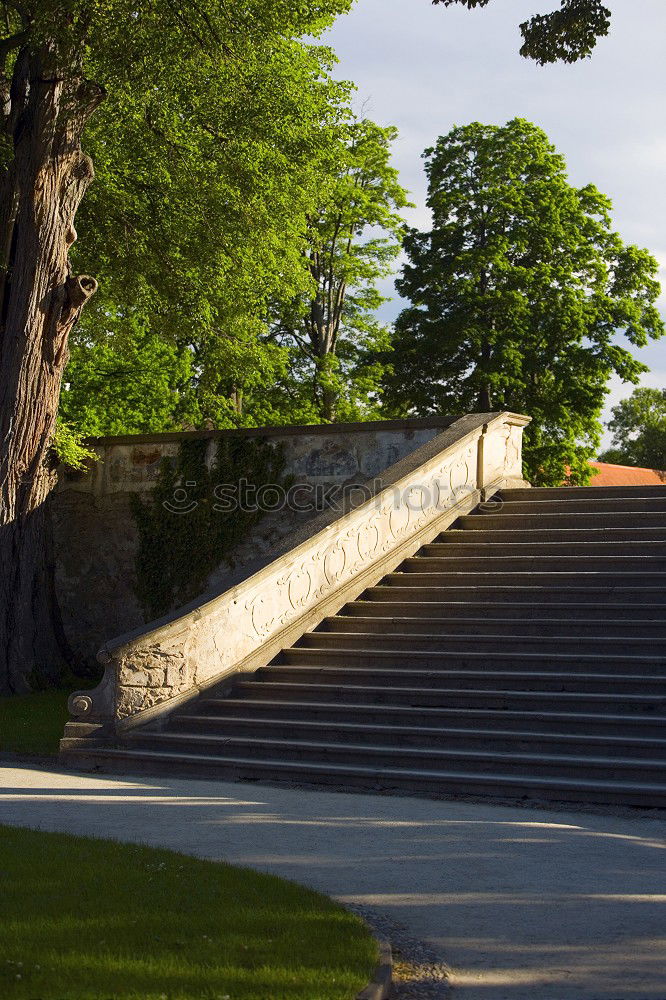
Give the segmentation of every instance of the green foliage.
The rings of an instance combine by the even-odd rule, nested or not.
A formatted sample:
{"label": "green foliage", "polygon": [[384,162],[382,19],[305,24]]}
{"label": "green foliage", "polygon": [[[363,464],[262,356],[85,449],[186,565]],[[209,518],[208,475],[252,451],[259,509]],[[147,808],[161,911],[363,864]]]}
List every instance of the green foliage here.
{"label": "green foliage", "polygon": [[559,61],[570,63],[589,57],[599,38],[607,35],[610,27],[611,11],[599,0],[561,0],[560,9],[545,15],[535,15],[520,26],[524,41],[520,51],[523,56],[534,60],[542,65]]}
{"label": "green foliage", "polygon": [[287,485],[284,475],[284,458],[281,450],[264,441],[241,438],[222,438],[210,466],[206,461],[208,439],[193,439],[182,443],[175,461],[164,459],[159,479],[147,499],[134,494],[132,507],[139,535],[135,589],[147,619],[153,619],[197,597],[203,590],[210,573],[227,559],[264,515],[261,510],[243,509],[239,506],[226,510],[219,488],[245,482],[251,486],[261,487],[268,484]]}
{"label": "green foliage", "polygon": [[90,450],[83,442],[84,432],[72,429],[60,416],[57,421],[54,436],[52,440],[52,448],[56,459],[70,469],[79,470],[84,469],[87,461],[96,461],[98,457],[96,453]]}
{"label": "green foliage", "polygon": [[620,402],[612,411],[613,416],[607,426],[613,435],[613,447],[600,456],[600,461],[610,462],[654,469],[666,472],[666,389],[637,388],[629,398]]}
{"label": "green foliage", "polygon": [[[311,278],[303,263],[303,233],[327,180],[326,174],[343,148],[351,85],[331,79],[334,56],[328,48],[293,37],[305,26],[316,31],[349,5],[341,0],[302,3],[296,11],[253,2],[257,22],[237,11],[220,15],[234,42],[224,41],[222,57],[194,47],[189,57],[172,53],[174,72],[158,72],[150,88],[137,88],[135,80],[118,79],[89,125],[85,144],[95,163],[97,178],[79,212],[78,226],[83,238],[74,250],[78,267],[99,277],[100,289],[74,334],[72,362],[65,378],[87,400],[85,420],[110,428],[105,408],[86,393],[84,366],[96,370],[99,345],[111,351],[137,389],[140,381],[129,374],[133,364],[144,367],[134,348],[139,335],[157,338],[173,352],[164,361],[179,385],[165,394],[171,405],[171,427],[185,421],[201,427],[206,419],[221,427],[260,422],[265,408],[261,397],[286,371],[289,352],[265,337],[268,310],[305,294]],[[152,420],[151,430],[165,426],[168,414],[130,405],[123,414],[121,393],[117,393],[113,423],[127,431]]]}
{"label": "green foliage", "polygon": [[[83,145],[95,164],[96,178],[79,212],[76,224],[81,238],[71,252],[77,269],[97,276],[101,286],[74,335],[71,370],[66,376],[86,426],[127,431],[147,423],[163,426],[167,416],[128,400],[127,412],[121,412],[122,394],[105,392],[99,406],[83,400],[85,386],[95,382],[96,354],[127,369],[136,356],[137,330],[170,346],[176,354],[164,359],[171,371],[191,362],[187,415],[192,422],[242,423],[238,400],[276,378],[285,369],[287,354],[262,340],[269,303],[290,300],[302,293],[310,277],[302,266],[302,234],[320,191],[323,165],[334,161],[339,127],[347,120],[350,85],[332,80],[332,51],[314,42],[318,35],[351,6],[351,0],[254,0],[229,6],[209,0],[178,6],[162,0],[140,8],[124,0],[40,0],[26,5],[0,0],[4,23],[0,31],[0,93],[24,54],[45,53],[66,94],[62,114],[84,118],[86,104],[104,88],[105,98],[88,123]],[[9,167],[13,152],[0,136],[0,166]],[[181,419],[181,373],[176,371],[179,398],[170,423]],[[113,394],[111,418],[103,410]]]}
{"label": "green foliage", "polygon": [[[144,189],[138,198],[134,169],[127,173],[127,156],[148,158],[144,150],[153,139],[144,126],[131,138],[129,154],[120,156],[130,113],[99,117],[90,138],[104,137],[95,156],[99,177],[82,213],[91,234],[81,266],[93,268],[98,260],[106,273],[101,290],[75,335],[62,405],[67,418],[94,434],[172,429],[185,423],[200,427],[208,420],[217,427],[362,419],[378,416],[382,368],[379,358],[388,348],[389,332],[373,315],[383,300],[374,283],[389,272],[401,245],[402,223],[398,212],[408,202],[389,158],[396,132],[365,121],[346,121],[348,87],[332,83],[325,72],[328,50],[293,44],[270,74],[264,65],[266,103],[247,116],[247,132],[241,149],[215,148],[215,183],[208,178],[212,154],[205,132],[206,155],[190,132],[179,137],[180,154],[173,163],[161,136],[141,173]],[[201,159],[207,167],[193,187],[191,177]],[[258,102],[257,87],[245,100]],[[280,92],[282,105],[277,108],[272,94]],[[144,199],[157,202],[149,212]],[[223,183],[231,174],[235,187]],[[262,148],[264,131],[271,141]],[[166,258],[162,247],[174,247]]]}
{"label": "green foliage", "polygon": [[301,256],[308,280],[304,293],[273,310],[270,340],[291,349],[288,374],[277,383],[274,395],[276,409],[286,408],[289,413],[308,414],[310,419],[321,421],[370,418],[377,415],[383,370],[380,358],[389,345],[389,331],[375,320],[376,309],[386,300],[377,290],[376,281],[389,274],[400,250],[404,224],[399,212],[409,203],[391,161],[391,146],[398,134],[394,128],[383,128],[366,119],[340,127],[338,144],[322,164],[317,203],[309,214]]}
{"label": "green foliage", "polygon": [[[599,0],[560,0],[560,7],[548,14],[533,16],[519,26],[524,41],[519,53],[524,57],[532,59],[541,65],[562,61],[570,63],[589,57],[599,38],[606,36],[610,27],[611,11]],[[469,9],[486,7],[491,0],[432,0],[433,4],[443,3],[446,7],[460,3]]]}
{"label": "green foliage", "polygon": [[613,464],[621,465],[634,464],[625,460],[624,454],[620,449],[610,448],[605,451],[598,457],[598,461]]}
{"label": "green foliage", "polygon": [[386,358],[390,357],[392,330],[368,316],[363,318],[363,329],[357,326],[353,337],[347,327],[342,330],[336,344],[336,351],[319,358],[313,356],[308,348],[296,345],[289,349],[287,369],[270,388],[262,393],[260,400],[250,399],[248,406],[259,424],[315,424],[332,420],[339,422],[355,422],[382,418],[382,381],[388,368]]}
{"label": "green foliage", "polygon": [[124,337],[108,335],[106,341],[86,342],[81,333],[72,345],[70,359],[60,401],[60,415],[82,435],[95,436],[170,431],[196,421],[199,413],[192,387],[192,353],[128,323]]}
{"label": "green foliage", "polygon": [[527,477],[535,484],[554,485],[562,481],[569,465],[572,483],[584,483],[589,476],[588,459],[597,453],[601,428],[599,419],[611,373],[634,383],[645,369],[617,340],[620,332],[637,348],[663,333],[663,323],[654,305],[659,293],[657,261],[645,250],[625,245],[611,228],[610,201],[591,184],[579,190],[568,183],[564,161],[538,127],[518,118],[501,127],[475,124],[453,130],[425,153],[433,227],[431,232],[410,231],[404,243],[408,259],[397,287],[412,302],[397,319],[393,358],[394,375],[387,380],[387,401],[395,412],[423,414],[507,409],[526,413],[534,419],[526,433]]}
{"label": "green foliage", "polygon": [[[0,995],[7,1000],[219,1000],[344,1000],[356,996],[371,978],[377,959],[376,943],[363,921],[327,897],[279,877],[155,848],[0,825],[3,891],[0,895]],[[110,815],[119,808],[112,799],[100,799],[94,808]]]}
{"label": "green foliage", "polygon": [[217,428],[265,425],[281,421],[271,420],[272,404],[269,398],[272,388],[286,373],[288,367],[289,351],[266,338],[266,324],[260,317],[240,313],[226,325],[224,337],[214,333],[204,338],[194,350],[195,358],[193,369],[192,393],[199,415],[192,417],[192,422],[199,426],[208,419]]}

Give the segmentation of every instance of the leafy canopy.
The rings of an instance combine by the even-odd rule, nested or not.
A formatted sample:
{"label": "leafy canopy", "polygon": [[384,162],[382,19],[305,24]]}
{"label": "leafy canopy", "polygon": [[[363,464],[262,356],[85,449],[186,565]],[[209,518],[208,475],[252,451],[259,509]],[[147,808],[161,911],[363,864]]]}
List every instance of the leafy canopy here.
{"label": "leafy canopy", "polygon": [[56,72],[64,97],[57,112],[64,121],[73,120],[90,101],[94,89],[96,104],[100,92],[114,95],[152,93],[156,87],[164,96],[179,93],[184,97],[177,110],[181,121],[195,119],[202,98],[209,92],[220,67],[228,77],[247,78],[248,67],[259,67],[276,43],[309,34],[316,35],[330,25],[336,16],[348,10],[352,0],[246,0],[231,4],[208,0],[177,4],[167,0],[154,0],[149,4],[138,5],[132,0],[0,0],[0,90],[6,98],[17,58],[26,64],[37,55],[42,72]]}
{"label": "leafy canopy", "polygon": [[400,250],[404,227],[400,212],[408,203],[406,193],[399,182],[397,170],[391,165],[391,147],[397,136],[395,128],[383,128],[364,118],[338,129],[339,141],[330,158],[321,165],[317,198],[308,217],[300,254],[307,280],[304,292],[273,312],[270,340],[290,349],[288,377],[277,384],[274,395],[277,410],[287,405],[294,416],[311,420],[352,420],[377,415],[382,369],[377,358],[388,346],[389,332],[376,318],[376,311],[385,300],[376,286],[379,279],[390,274]]}
{"label": "leafy canopy", "polygon": [[612,418],[607,426],[614,436],[611,449],[600,456],[600,460],[621,464],[650,468],[663,471],[666,479],[666,389],[646,388],[637,388],[631,396],[612,408]]}
{"label": "leafy canopy", "polygon": [[77,342],[73,346],[61,397],[60,416],[67,425],[88,436],[170,431],[175,426],[194,422],[196,407],[191,387],[192,371],[191,354],[179,351],[175,346],[151,333],[137,329],[134,337],[120,345],[112,341],[95,343],[92,347]]}
{"label": "leafy canopy", "polygon": [[[178,426],[182,420],[199,425],[207,418],[222,427],[247,421],[239,401],[254,394],[257,411],[249,420],[265,421],[272,410],[261,402],[261,391],[285,373],[289,352],[262,337],[268,312],[309,293],[310,276],[303,264],[304,234],[339,157],[344,154],[351,85],[332,80],[333,55],[328,48],[291,37],[305,28],[307,11],[311,35],[349,5],[334,1],[279,10],[272,5],[273,33],[254,31],[262,20],[230,21],[238,39],[238,53],[228,55],[229,39],[201,73],[202,50],[194,44],[191,58],[177,57],[177,72],[158,75],[150,88],[136,87],[133,80],[118,79],[89,125],[85,144],[96,165],[97,178],[79,213],[78,225],[82,238],[75,251],[77,266],[100,277],[100,290],[72,337],[72,359],[61,407],[86,433],[116,433],[122,420],[126,432]],[[158,385],[143,398],[136,390],[147,368],[139,359],[156,352],[158,340],[162,345],[160,361],[172,410],[154,407]],[[95,383],[102,391],[84,405],[87,388]],[[107,376],[114,384],[103,390]],[[126,390],[126,414],[121,412]]]}
{"label": "leafy canopy", "polygon": [[[599,38],[607,35],[610,27],[611,11],[599,0],[561,0],[559,8],[547,14],[533,16],[519,26],[524,41],[519,52],[523,57],[533,59],[541,65],[562,61],[570,63],[589,57]],[[486,7],[492,0],[432,0],[433,4],[442,3],[446,6],[461,4],[470,9]]]}
{"label": "leafy canopy", "polygon": [[645,369],[617,340],[620,332],[637,348],[663,333],[663,325],[654,304],[659,292],[657,261],[645,250],[625,244],[611,226],[611,202],[591,184],[579,189],[568,183],[565,162],[538,127],[517,118],[503,127],[474,124],[454,129],[425,153],[433,227],[429,232],[410,231],[405,242],[407,261],[397,288],[411,303],[397,319],[393,358],[395,373],[387,385],[387,398],[397,411],[417,414],[502,409],[524,412],[534,418],[526,434],[526,458],[530,481],[547,485],[562,482],[568,465],[574,483],[588,478],[588,459],[597,453],[600,433],[599,417],[612,372],[633,383]]}
{"label": "leafy canopy", "polygon": [[[240,148],[218,150],[212,183],[206,184],[210,153],[196,185],[189,182],[203,148],[197,137],[183,135],[176,158],[159,136],[156,151],[143,152],[150,138],[148,132],[129,133],[118,126],[111,100],[90,135],[98,145],[98,182],[81,213],[90,236],[85,242],[85,259],[103,261],[105,276],[97,302],[87,311],[75,336],[60,410],[86,433],[116,433],[161,430],[210,420],[217,426],[366,418],[377,413],[382,369],[376,358],[388,345],[389,331],[376,320],[375,311],[383,300],[375,281],[389,272],[401,246],[402,226],[399,210],[407,201],[389,157],[396,130],[353,119],[348,108],[348,86],[333,82],[322,67],[329,51],[296,44],[267,76],[266,105],[256,100],[245,134],[237,132]],[[241,188],[224,189],[225,178],[242,176],[244,167],[257,161],[261,168],[250,171]],[[140,185],[125,165],[135,157],[143,161]],[[249,102],[233,93],[227,106]],[[277,87],[284,96],[276,104],[269,95]],[[154,391],[144,383],[155,373]],[[142,107],[134,119],[144,122]],[[111,134],[115,144],[105,152]]]}

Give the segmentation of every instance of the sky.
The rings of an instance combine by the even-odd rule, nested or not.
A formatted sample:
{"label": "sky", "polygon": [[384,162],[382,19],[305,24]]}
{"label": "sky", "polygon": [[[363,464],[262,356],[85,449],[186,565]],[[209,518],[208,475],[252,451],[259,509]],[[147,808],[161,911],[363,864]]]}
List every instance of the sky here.
{"label": "sky", "polygon": [[[555,10],[558,0],[493,0],[487,8],[469,11],[464,6],[432,6],[429,0],[358,0],[349,15],[339,19],[323,40],[334,48],[340,61],[335,75],[357,84],[356,109],[382,125],[395,125],[400,132],[393,159],[415,206],[405,214],[410,225],[425,229],[430,225],[421,152],[453,127],[475,121],[500,125],[515,117],[525,118],[541,127],[568,162],[570,181],[577,186],[592,182],[613,200],[615,227],[625,241],[648,248],[659,261],[663,292],[659,305],[666,315],[666,60],[663,53],[666,34],[666,0],[606,0],[613,16],[610,36],[599,42],[590,59],[576,64],[541,67],[519,56],[519,23],[531,15]],[[641,384],[666,387],[666,337],[635,353],[651,369]],[[633,387],[613,378],[604,417],[609,418],[611,406],[629,395]],[[390,279],[385,292],[395,298],[383,307],[384,319],[393,319],[401,307]]]}

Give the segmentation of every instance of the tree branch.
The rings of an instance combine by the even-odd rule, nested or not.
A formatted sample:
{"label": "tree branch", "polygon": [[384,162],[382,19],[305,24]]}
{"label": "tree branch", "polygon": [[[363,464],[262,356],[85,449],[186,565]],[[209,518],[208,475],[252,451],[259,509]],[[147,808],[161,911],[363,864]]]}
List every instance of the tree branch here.
{"label": "tree branch", "polygon": [[7,58],[11,51],[22,46],[28,39],[30,35],[30,27],[28,27],[12,35],[0,39],[0,71],[4,71]]}

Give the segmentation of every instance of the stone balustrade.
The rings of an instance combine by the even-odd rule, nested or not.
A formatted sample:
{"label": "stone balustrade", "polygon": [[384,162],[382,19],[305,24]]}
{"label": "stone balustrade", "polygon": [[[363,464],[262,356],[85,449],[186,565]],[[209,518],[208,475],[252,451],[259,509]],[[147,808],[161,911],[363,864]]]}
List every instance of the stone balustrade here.
{"label": "stone balustrade", "polygon": [[462,417],[365,486],[361,500],[340,515],[327,514],[313,520],[284,541],[282,553],[223,593],[211,594],[161,620],[106,643],[98,655],[106,671],[98,688],[73,694],[68,705],[75,721],[68,723],[67,738],[112,739],[117,733],[159,718],[207,688],[267,664],[280,649],[291,644],[328,614],[334,614],[465,513],[506,485],[523,485],[521,451],[523,429],[530,418],[506,412],[493,414],[472,414]]}

